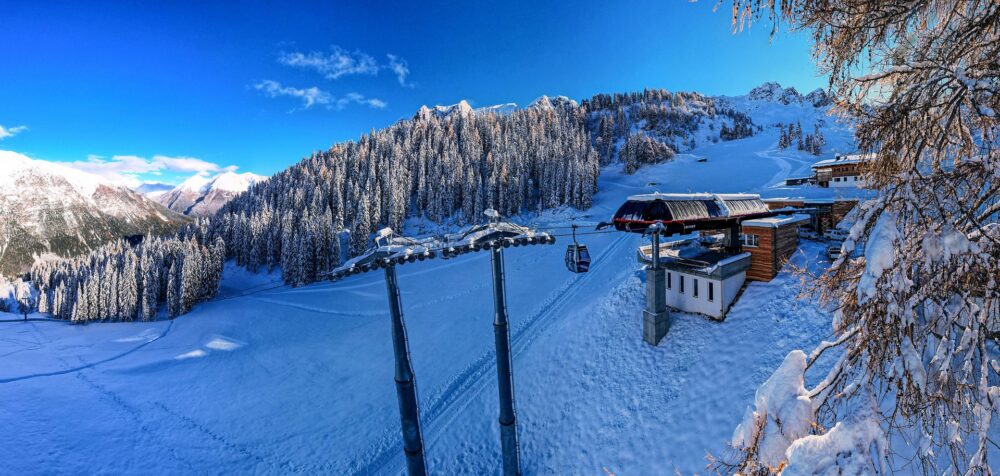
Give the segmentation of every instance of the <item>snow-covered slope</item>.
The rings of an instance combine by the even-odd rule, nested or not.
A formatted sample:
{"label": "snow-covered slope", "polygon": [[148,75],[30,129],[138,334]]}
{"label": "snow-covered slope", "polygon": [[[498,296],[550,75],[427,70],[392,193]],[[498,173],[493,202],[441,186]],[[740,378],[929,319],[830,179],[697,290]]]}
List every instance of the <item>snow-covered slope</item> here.
{"label": "snow-covered slope", "polygon": [[136,192],[107,182],[98,176],[64,166],[59,163],[33,159],[11,151],[0,151],[0,274],[10,274],[24,271],[34,260],[34,256],[51,253],[62,256],[68,256],[84,252],[115,238],[137,234],[169,232],[176,228],[185,219]]}
{"label": "snow-covered slope", "polygon": [[266,177],[250,173],[237,174],[228,170],[213,177],[198,175],[192,176],[173,189],[158,196],[155,200],[174,211],[187,215],[198,216],[207,216],[213,214],[235,196],[245,191],[255,184],[264,181]]}
{"label": "snow-covered slope", "polygon": [[[404,471],[384,281],[378,272],[296,288],[280,285],[280,273],[254,275],[230,265],[220,297],[173,321],[72,326],[46,321],[10,328],[11,338],[1,340],[0,384],[8,397],[0,414],[0,434],[16,435],[20,451],[5,461],[11,473],[278,473],[399,474]],[[784,179],[808,173],[813,162],[852,150],[850,129],[826,116],[827,109],[800,102],[741,96],[724,100],[763,127],[754,137],[718,142],[703,140],[672,160],[625,175],[617,163],[604,167],[590,210],[558,209],[518,218],[523,222],[563,233],[556,245],[511,248],[505,251],[516,398],[524,473],[532,474],[704,474],[706,451],[720,457],[756,391],[792,349],[811,348],[830,333],[831,311],[801,294],[801,275],[785,272],[769,283],[750,283],[724,323],[692,315],[673,312],[671,330],[657,348],[641,342],[642,276],[634,255],[641,236],[614,233],[580,235],[595,258],[589,274],[566,273],[563,262],[568,224],[606,221],[628,195],[653,192],[752,192],[768,197],[793,196],[820,198],[859,191],[783,186]],[[500,471],[489,257],[482,253],[405,265],[398,272],[418,386],[426,452],[430,471],[436,474],[496,474]],[[819,157],[793,149],[778,150],[776,122],[828,120],[827,146]],[[792,263],[817,273],[829,265],[822,244],[804,242]],[[820,360],[813,368],[821,376],[830,363]],[[707,121],[696,130],[707,137]]]}
{"label": "snow-covered slope", "polygon": [[[11,339],[0,339],[0,383],[5,395],[0,427],[20,449],[4,462],[12,473],[276,473],[399,474],[404,471],[384,281],[379,272],[296,288],[281,286],[279,273],[254,275],[229,266],[220,298],[197,306],[189,315],[170,321],[72,326],[47,321],[0,329],[11,333]],[[655,349],[641,342],[642,283],[634,253],[642,238],[632,234],[610,233],[580,236],[595,258],[589,274],[566,273],[562,259],[568,237],[560,236],[556,245],[505,249],[517,409],[524,474],[704,474],[706,450],[720,456],[755,392],[793,348],[811,348],[829,333],[831,314],[814,300],[799,297],[800,276],[785,272],[770,283],[751,283],[723,323],[675,312],[670,332]],[[498,474],[500,470],[489,257],[482,252],[445,261],[433,260],[404,265],[398,272],[418,386],[428,468],[434,474]],[[615,164],[604,168],[591,210],[562,209],[521,218],[544,228],[606,220],[628,195],[652,192],[754,192],[769,196],[805,195],[815,197],[847,191],[813,188],[789,190],[777,185],[803,171],[815,160],[798,151],[776,150],[777,129],[765,128],[758,136],[702,145],[669,161],[625,176]],[[793,261],[817,273],[828,265],[821,245],[805,243]],[[831,148],[848,149],[850,134],[828,134]]]}

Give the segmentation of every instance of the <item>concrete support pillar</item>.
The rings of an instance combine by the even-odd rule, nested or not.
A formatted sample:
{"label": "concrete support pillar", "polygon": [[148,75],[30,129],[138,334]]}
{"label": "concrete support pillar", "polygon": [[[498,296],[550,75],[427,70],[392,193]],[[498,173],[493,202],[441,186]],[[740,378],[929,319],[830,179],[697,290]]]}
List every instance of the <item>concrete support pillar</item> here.
{"label": "concrete support pillar", "polygon": [[652,263],[646,270],[646,307],[643,313],[643,340],[651,345],[657,345],[662,338],[666,335],[669,328],[669,315],[666,305],[666,285],[665,270],[659,264],[659,229],[654,229],[652,236]]}
{"label": "concrete support pillar", "polygon": [[741,225],[735,222],[726,232],[725,244],[726,252],[729,254],[737,254],[742,252]]}

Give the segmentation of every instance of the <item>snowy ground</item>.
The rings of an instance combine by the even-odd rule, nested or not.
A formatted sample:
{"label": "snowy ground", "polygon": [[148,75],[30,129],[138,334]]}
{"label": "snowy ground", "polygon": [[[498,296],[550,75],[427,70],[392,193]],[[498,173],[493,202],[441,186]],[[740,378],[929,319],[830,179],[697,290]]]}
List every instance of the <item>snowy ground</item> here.
{"label": "snowy ground", "polygon": [[[11,445],[0,463],[0,474],[134,473],[334,473],[395,474],[403,471],[385,290],[380,273],[294,289],[276,286],[277,275],[253,275],[229,269],[220,298],[197,306],[190,314],[173,321],[72,326],[57,322],[0,323],[0,439]],[[506,253],[516,392],[524,470],[528,473],[601,474],[602,468],[620,475],[704,471],[706,450],[720,455],[756,389],[792,348],[810,348],[829,333],[830,316],[809,300],[798,300],[799,278],[786,272],[770,283],[752,283],[723,324],[695,316],[675,313],[671,331],[657,348],[641,342],[642,285],[634,256],[639,236],[604,233],[585,237],[595,259],[590,274],[572,275],[561,264],[566,238],[555,245],[508,249]],[[489,259],[485,253],[402,266],[399,277],[416,372],[429,470],[439,474],[485,474],[499,472],[499,460]],[[631,177],[607,169],[591,211],[552,213],[539,219],[556,222],[571,214],[593,221],[607,219],[627,195],[657,190],[665,192],[756,192],[768,196],[832,196],[828,189],[785,190],[774,186],[787,176],[802,176],[816,159],[795,152],[773,152],[777,131],[769,129],[754,138],[706,146],[667,164],[644,168]],[[820,245],[805,243],[794,261],[818,271],[826,265]]]}

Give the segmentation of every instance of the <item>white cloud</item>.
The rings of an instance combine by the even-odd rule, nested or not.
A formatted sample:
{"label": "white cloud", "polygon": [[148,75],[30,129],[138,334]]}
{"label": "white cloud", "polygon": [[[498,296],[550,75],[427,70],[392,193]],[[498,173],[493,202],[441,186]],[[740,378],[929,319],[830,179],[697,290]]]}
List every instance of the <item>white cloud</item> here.
{"label": "white cloud", "polygon": [[383,109],[388,105],[385,101],[375,98],[367,98],[356,92],[349,93],[342,97],[336,98],[324,91],[316,87],[302,89],[283,85],[277,81],[269,80],[256,82],[252,87],[271,98],[284,97],[296,98],[302,102],[302,109],[308,109],[318,105],[330,109],[341,110],[351,104],[365,105],[377,109]]}
{"label": "white cloud", "polygon": [[276,81],[270,80],[264,80],[253,85],[254,89],[258,90],[272,98],[284,96],[296,98],[302,101],[302,108],[307,109],[317,105],[329,105],[332,100],[330,94],[316,87],[312,87],[304,89],[284,86]]}
{"label": "white cloud", "polygon": [[407,78],[410,72],[407,60],[392,54],[386,54],[389,61],[387,67],[392,70],[401,86],[413,87],[412,83],[407,83]]}
{"label": "white cloud", "polygon": [[190,173],[192,172],[204,175],[209,173],[221,171],[221,167],[217,164],[190,157],[172,157],[160,155],[154,155],[151,162],[160,168],[175,172]]}
{"label": "white cloud", "polygon": [[318,51],[304,52],[282,52],[278,58],[279,63],[289,66],[313,70],[320,73],[327,79],[336,80],[344,76],[357,75],[377,75],[381,69],[390,69],[401,86],[413,87],[413,83],[408,82],[410,71],[407,60],[395,54],[387,54],[387,64],[381,64],[372,56],[359,50],[350,52],[334,44],[328,53]]}
{"label": "white cloud", "polygon": [[387,106],[386,102],[376,98],[366,98],[362,95],[355,92],[347,93],[344,97],[338,99],[336,103],[336,107],[338,110],[343,108],[352,103],[364,105],[377,109],[383,109]]}
{"label": "white cloud", "polygon": [[202,175],[228,170],[235,170],[236,166],[221,167],[217,164],[192,157],[173,157],[161,155],[155,155],[150,159],[132,155],[117,155],[108,159],[95,155],[88,155],[87,160],[70,162],[64,165],[86,172],[100,176],[113,183],[132,187],[136,187],[145,181],[140,176],[145,174],[160,175],[164,172],[171,172],[188,174],[195,173]]}
{"label": "white cloud", "polygon": [[329,53],[315,51],[307,53],[295,52],[284,52],[280,54],[278,61],[285,65],[315,70],[323,75],[328,79],[335,80],[348,75],[376,75],[380,67],[372,56],[358,50],[351,52],[337,46],[332,46]]}
{"label": "white cloud", "polygon": [[28,130],[27,126],[14,126],[9,128],[5,128],[4,126],[0,125],[0,140],[7,138],[12,137],[20,133]]}

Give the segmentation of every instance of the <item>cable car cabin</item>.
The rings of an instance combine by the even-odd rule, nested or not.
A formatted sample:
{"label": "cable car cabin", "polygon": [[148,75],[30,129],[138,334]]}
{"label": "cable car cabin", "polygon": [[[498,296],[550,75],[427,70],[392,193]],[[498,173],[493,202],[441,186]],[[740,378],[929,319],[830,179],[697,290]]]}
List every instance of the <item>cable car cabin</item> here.
{"label": "cable car cabin", "polygon": [[641,233],[650,225],[662,220],[668,234],[684,233],[700,229],[719,228],[744,219],[760,218],[769,216],[773,214],[759,196],[754,194],[712,194],[708,193],[690,194],[671,194],[653,193],[630,196],[614,215],[612,223],[616,230]]}
{"label": "cable car cabin", "polygon": [[573,240],[572,244],[568,245],[565,257],[565,263],[569,271],[576,273],[583,273],[588,272],[591,261],[589,251],[586,245],[579,244],[576,239],[576,230],[578,226],[576,224],[572,225],[573,235]]}
{"label": "cable car cabin", "polygon": [[591,260],[587,246],[582,244],[573,243],[573,244],[568,245],[565,257],[565,263],[569,271],[576,273],[584,273],[589,271]]}

